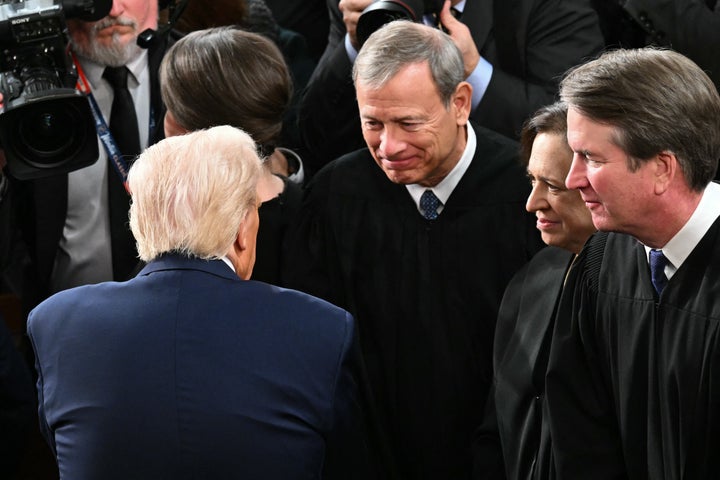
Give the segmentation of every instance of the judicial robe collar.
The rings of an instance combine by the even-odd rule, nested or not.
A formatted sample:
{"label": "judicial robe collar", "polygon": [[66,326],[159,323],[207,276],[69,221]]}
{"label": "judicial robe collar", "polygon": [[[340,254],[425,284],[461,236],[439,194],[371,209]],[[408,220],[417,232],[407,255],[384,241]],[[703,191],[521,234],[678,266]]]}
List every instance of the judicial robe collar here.
{"label": "judicial robe collar", "polygon": [[[697,207],[687,222],[662,249],[663,253],[670,263],[665,270],[668,279],[670,279],[687,258],[720,215],[720,185],[712,181],[705,189]],[[650,247],[644,245],[649,262]]]}
{"label": "judicial robe collar", "polygon": [[[477,143],[476,134],[469,121],[466,125],[467,140],[465,149],[460,159],[455,166],[442,181],[435,186],[430,188],[439,200],[445,205],[450,196],[460,181],[470,165],[476,149]],[[405,186],[414,201],[418,212],[422,214],[420,207],[420,197],[429,188],[418,184],[409,184]],[[441,206],[439,210],[441,213],[443,207]]]}

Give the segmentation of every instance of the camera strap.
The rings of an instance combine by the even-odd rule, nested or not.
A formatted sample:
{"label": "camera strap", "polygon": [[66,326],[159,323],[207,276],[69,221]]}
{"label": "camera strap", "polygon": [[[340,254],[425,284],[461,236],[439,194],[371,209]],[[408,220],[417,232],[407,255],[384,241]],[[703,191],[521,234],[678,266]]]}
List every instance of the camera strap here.
{"label": "camera strap", "polygon": [[123,184],[125,190],[129,193],[127,182],[128,166],[127,162],[123,159],[122,155],[112,134],[93,95],[90,84],[80,64],[73,53],[72,58],[78,72],[77,89],[87,96],[94,119],[96,131],[113,166],[116,173]]}

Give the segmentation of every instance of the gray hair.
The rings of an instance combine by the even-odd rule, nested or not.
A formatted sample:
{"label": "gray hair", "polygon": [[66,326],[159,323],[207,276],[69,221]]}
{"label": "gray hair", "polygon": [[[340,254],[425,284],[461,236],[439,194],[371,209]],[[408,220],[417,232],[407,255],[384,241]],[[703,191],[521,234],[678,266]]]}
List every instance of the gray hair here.
{"label": "gray hair", "polygon": [[451,38],[438,29],[404,20],[398,20],[386,24],[371,35],[360,50],[353,67],[353,81],[373,88],[379,88],[383,86],[407,65],[427,62],[434,82],[438,89],[441,98],[446,108],[450,106],[457,85],[464,80],[464,65],[461,53]]}
{"label": "gray hair", "polygon": [[696,64],[681,54],[668,50],[644,48],[633,50],[617,50],[604,53],[597,59],[575,68],[567,73],[560,86],[560,98],[584,116],[615,128],[615,143],[630,156],[628,167],[634,172],[646,161],[662,151],[674,152],[690,188],[697,191],[701,190],[714,178],[720,157],[720,97],[712,81]]}
{"label": "gray hair", "polygon": [[206,259],[220,258],[226,254],[237,236],[239,227],[249,211],[257,206],[256,186],[261,170],[261,163],[254,143],[248,134],[232,126],[220,126],[205,130],[199,130],[185,135],[170,137],[150,147],[135,161],[128,174],[128,183],[132,196],[130,211],[130,227],[136,239],[140,258],[146,262],[151,261],[164,253],[174,252]]}

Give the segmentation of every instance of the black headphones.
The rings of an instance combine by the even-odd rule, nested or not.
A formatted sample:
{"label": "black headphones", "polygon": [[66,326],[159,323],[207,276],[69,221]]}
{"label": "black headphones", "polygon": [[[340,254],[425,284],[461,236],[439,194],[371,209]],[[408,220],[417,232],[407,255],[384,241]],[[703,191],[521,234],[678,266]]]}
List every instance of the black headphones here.
{"label": "black headphones", "polygon": [[146,49],[153,45],[160,38],[168,34],[172,29],[182,14],[190,0],[182,0],[178,3],[174,0],[158,0],[159,10],[169,9],[168,20],[166,24],[159,26],[157,30],[147,29],[140,34],[137,39],[138,46]]}

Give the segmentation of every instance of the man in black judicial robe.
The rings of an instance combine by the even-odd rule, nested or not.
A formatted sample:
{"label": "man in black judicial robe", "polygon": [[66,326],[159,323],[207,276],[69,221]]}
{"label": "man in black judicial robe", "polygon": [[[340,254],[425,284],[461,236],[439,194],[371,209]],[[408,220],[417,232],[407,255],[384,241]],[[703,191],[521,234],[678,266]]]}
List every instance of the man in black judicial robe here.
{"label": "man in black judicial robe", "polygon": [[[533,218],[523,210],[529,187],[517,157],[517,144],[497,134],[468,122],[471,87],[463,80],[461,55],[446,33],[418,24],[395,21],[372,35],[358,58],[357,88],[364,135],[369,148],[356,151],[334,161],[316,175],[308,187],[295,231],[288,236],[286,284],[322,297],[351,311],[357,320],[363,353],[380,421],[392,458],[392,468],[400,479],[469,478],[472,467],[470,450],[472,433],[479,424],[492,377],[492,346],[495,321],[502,294],[509,279],[542,245]],[[431,78],[433,61],[440,61],[433,78],[452,78],[446,93]],[[425,206],[422,198],[431,190],[442,203]]]}
{"label": "man in black judicial robe", "polygon": [[[518,138],[523,123],[537,108],[555,101],[558,78],[571,67],[597,55],[602,50],[603,40],[597,16],[587,0],[452,0],[455,18],[448,6],[441,11],[443,0],[414,3],[435,4],[439,13],[434,21],[429,13],[424,19],[420,11],[418,21],[435,22],[439,19],[452,36],[463,53],[465,65],[465,78],[474,88],[471,118],[482,126],[513,138]],[[314,172],[333,159],[362,146],[351,74],[354,56],[361,46],[355,31],[360,14],[373,0],[327,0],[330,25],[327,46],[309,82],[300,104],[299,125],[305,146],[309,152],[305,165]]]}
{"label": "man in black judicial robe", "polygon": [[[554,398],[553,393],[567,395],[566,389],[572,391],[577,404],[568,406],[569,398],[549,403],[557,421],[553,436],[556,458],[562,465],[560,478],[629,478],[708,479],[720,476],[720,395],[720,377],[716,373],[720,367],[720,243],[720,222],[716,221],[664,289],[660,301],[655,298],[643,245],[631,236],[614,233],[598,235],[578,261],[571,281],[577,286],[562,305],[560,315],[571,319],[572,334],[585,339],[579,344],[563,344],[555,356],[563,362],[553,364],[554,375],[547,379],[549,397]],[[560,375],[572,375],[572,384],[559,385],[554,381]],[[588,258],[594,253],[603,259],[598,263]]]}
{"label": "man in black judicial robe", "polygon": [[558,479],[703,479],[720,478],[720,375],[720,189],[712,180],[720,153],[720,97],[708,76],[688,58],[671,51],[644,49],[610,52],[569,74],[561,83],[561,98],[568,103],[568,140],[576,155],[566,181],[568,188],[578,188],[600,232],[591,239],[571,269],[560,303],[546,381],[549,415]]}

